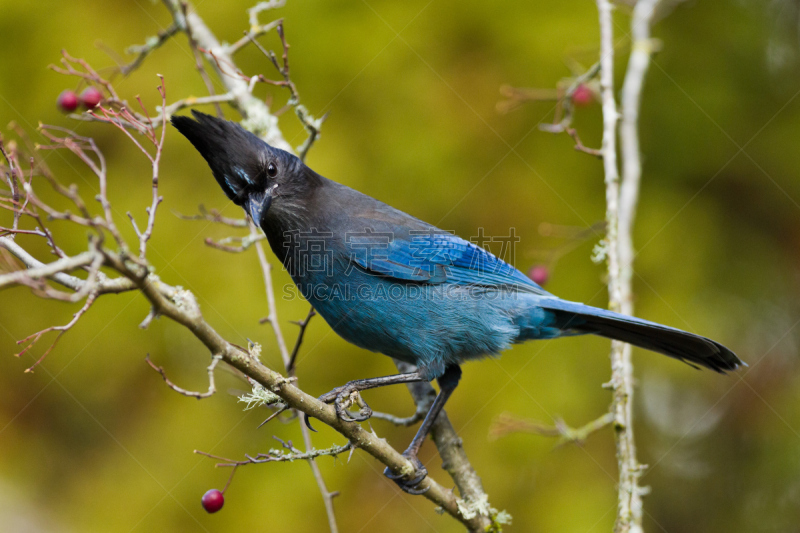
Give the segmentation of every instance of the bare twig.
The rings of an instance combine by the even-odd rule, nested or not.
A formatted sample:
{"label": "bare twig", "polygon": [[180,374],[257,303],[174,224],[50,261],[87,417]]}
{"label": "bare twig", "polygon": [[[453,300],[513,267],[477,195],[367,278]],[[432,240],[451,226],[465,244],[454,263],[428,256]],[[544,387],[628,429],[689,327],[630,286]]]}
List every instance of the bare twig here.
{"label": "bare twig", "polygon": [[296,86],[291,80],[288,53],[289,45],[285,38],[283,20],[278,20],[275,27],[281,41],[283,49],[281,66],[274,52],[265,50],[250,34],[246,35],[253,43],[270,61],[281,75],[284,80],[277,81],[271,80],[263,76],[259,76],[258,80],[269,84],[286,87],[290,93],[288,105],[294,107],[297,116],[308,133],[308,137],[298,149],[298,156],[304,161],[308,152],[319,137],[322,124],[327,118],[327,114],[318,119],[314,118],[300,102],[300,97]]}
{"label": "bare twig", "polygon": [[[333,506],[333,499],[340,494],[338,491],[329,491],[317,463],[312,458],[308,461],[319,490],[322,496],[331,533],[338,533],[338,527]],[[306,425],[300,421],[300,427],[304,442],[304,446],[307,451],[314,451],[310,431]],[[349,442],[347,446],[352,446]]]}
{"label": "bare twig", "polygon": [[[256,249],[264,280],[269,312],[266,322],[272,327],[282,360],[286,369],[290,369],[291,359],[278,320],[272,281],[271,271],[272,267],[268,262],[263,247],[260,242],[256,242]],[[250,224],[251,236],[258,236],[258,231],[254,224]]]}
{"label": "bare twig", "polygon": [[[104,118],[100,118],[94,111],[90,114],[99,120],[111,123],[123,132],[145,155],[151,163],[152,173],[152,203],[145,210],[148,215],[147,223],[144,231],[140,231],[132,214],[128,212],[127,214],[139,239],[140,260],[145,262],[146,247],[154,229],[156,211],[159,204],[163,201],[163,197],[158,195],[160,161],[163,150],[165,137],[167,116],[166,111],[166,92],[163,76],[158,75],[161,81],[158,90],[162,98],[161,115],[161,134],[160,139],[156,134],[154,122],[148,115],[145,107],[139,99],[140,105],[146,116],[148,122],[142,122],[134,116],[125,108],[118,112],[99,106],[99,110],[103,113]],[[143,131],[155,147],[155,154],[151,155],[131,134],[125,127],[122,122],[134,125],[138,130]]]}
{"label": "bare twig", "polygon": [[245,219],[235,219],[222,216],[218,210],[214,209],[208,211],[203,205],[199,205],[199,215],[183,215],[179,213],[174,213],[175,215],[184,220],[206,220],[212,222],[219,223],[233,227],[242,228],[248,227],[248,221]]}
{"label": "bare twig", "polygon": [[294,375],[297,356],[298,354],[304,338],[305,332],[311,319],[315,316],[316,313],[313,307],[310,307],[309,311],[305,319],[294,323],[300,327],[296,342],[289,359],[286,369],[289,375]]}
{"label": "bare twig", "polygon": [[253,7],[248,10],[250,27],[254,28],[259,25],[258,16],[261,12],[273,9],[284,7],[286,3],[286,0],[268,0],[266,1],[261,1]]}
{"label": "bare twig", "polygon": [[[23,248],[8,237],[0,237],[0,248],[4,248],[21,261],[30,269],[37,269],[46,267],[46,265],[32,256]],[[110,293],[118,293],[131,291],[136,289],[135,284],[125,277],[111,278],[112,279],[102,277],[98,280],[96,291],[98,295]],[[69,275],[62,270],[47,276],[49,278],[74,291],[79,291],[86,286],[86,281],[77,277]]]}
{"label": "bare twig", "polygon": [[28,345],[20,352],[16,356],[21,356],[34,346],[44,334],[53,331],[59,331],[58,335],[51,345],[45,351],[33,364],[25,370],[26,373],[33,372],[34,368],[40,364],[53,349],[64,334],[74,326],[85,312],[91,307],[95,300],[97,295],[94,291],[88,295],[86,302],[82,308],[74,314],[72,320],[63,326],[52,326],[40,331],[21,340],[17,341],[17,345],[25,342],[30,341]]}
{"label": "bare twig", "polygon": [[575,142],[575,150],[583,152],[596,157],[602,159],[603,155],[601,150],[589,148],[584,145],[583,144],[579,137],[576,129],[571,127],[567,127],[563,129]]}
{"label": "bare twig", "polygon": [[[214,241],[210,238],[205,238],[204,243],[208,246],[223,251],[231,253],[240,253],[245,251],[258,242],[266,239],[265,235],[261,233],[252,233],[242,237],[237,237],[233,236],[224,238],[219,241]],[[230,246],[229,243],[235,242],[239,241],[240,246]]]}
{"label": "bare twig", "polygon": [[214,376],[214,369],[222,358],[218,355],[212,356],[212,361],[207,370],[209,382],[209,389],[205,392],[195,392],[184,389],[176,385],[171,381],[167,377],[163,367],[156,366],[150,359],[149,354],[145,357],[145,360],[149,366],[159,373],[167,385],[176,392],[185,396],[193,397],[199,399],[207,398],[213,395],[216,391]]}
{"label": "bare twig", "polygon": [[560,437],[556,446],[561,446],[568,443],[583,445],[590,435],[612,424],[614,420],[612,413],[607,413],[596,419],[578,428],[569,427],[561,418],[556,418],[553,426],[534,421],[523,419],[507,413],[502,413],[494,422],[489,432],[489,438],[496,439],[509,434],[522,432],[551,437]]}
{"label": "bare twig", "polygon": [[259,24],[257,20],[254,26],[251,19],[251,28],[245,33],[243,37],[228,47],[227,51],[230,55],[234,55],[236,53],[252,41],[274,29],[281,22],[278,20],[263,25]]}
{"label": "bare twig", "polygon": [[[6,274],[0,275],[0,289],[21,283],[24,278],[28,278],[34,280],[53,277],[57,274],[71,271],[92,264],[96,258],[97,254],[93,252],[84,252],[76,256],[63,258],[49,264],[31,268]],[[74,279],[83,282],[77,278]]]}
{"label": "bare twig", "polygon": [[155,50],[164,44],[171,37],[180,31],[180,29],[174,22],[164,30],[160,32],[155,36],[151,37],[142,45],[130,46],[126,52],[137,54],[136,58],[129,63],[120,67],[120,71],[125,77],[139,67],[146,58]]}

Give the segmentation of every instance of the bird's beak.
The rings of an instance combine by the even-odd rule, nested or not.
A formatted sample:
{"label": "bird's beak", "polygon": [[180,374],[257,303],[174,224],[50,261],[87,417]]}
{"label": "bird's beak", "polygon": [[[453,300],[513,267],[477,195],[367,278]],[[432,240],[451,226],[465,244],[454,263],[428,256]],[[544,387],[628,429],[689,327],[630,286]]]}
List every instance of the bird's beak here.
{"label": "bird's beak", "polygon": [[277,184],[270,187],[265,192],[254,193],[250,194],[247,201],[247,210],[256,226],[260,227],[263,219],[268,211],[274,196],[274,192],[277,187]]}

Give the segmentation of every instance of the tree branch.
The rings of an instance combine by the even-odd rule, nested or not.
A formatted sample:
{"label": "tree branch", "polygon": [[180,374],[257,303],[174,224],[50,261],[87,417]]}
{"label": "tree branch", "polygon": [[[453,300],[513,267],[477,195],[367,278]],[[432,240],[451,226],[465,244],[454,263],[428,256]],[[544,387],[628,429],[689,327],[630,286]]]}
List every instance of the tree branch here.
{"label": "tree branch", "polygon": [[[629,315],[633,312],[631,283],[633,258],[632,231],[641,173],[638,134],[638,113],[644,76],[650,60],[650,24],[659,0],[639,0],[634,8],[632,23],[633,46],[623,87],[623,123],[621,128],[624,180],[620,189],[616,141],[618,114],[614,97],[613,70],[614,63],[612,6],[609,0],[597,0],[601,33],[601,85],[604,129],[602,149],[605,173],[607,212],[607,234],[605,240],[605,252],[608,266],[609,308]],[[638,484],[644,468],[637,460],[632,418],[633,384],[633,369],[630,344],[613,341],[611,353],[612,376],[610,384],[613,394],[612,404],[619,470],[618,507],[615,532],[642,532],[643,505],[642,496],[646,491]]]}

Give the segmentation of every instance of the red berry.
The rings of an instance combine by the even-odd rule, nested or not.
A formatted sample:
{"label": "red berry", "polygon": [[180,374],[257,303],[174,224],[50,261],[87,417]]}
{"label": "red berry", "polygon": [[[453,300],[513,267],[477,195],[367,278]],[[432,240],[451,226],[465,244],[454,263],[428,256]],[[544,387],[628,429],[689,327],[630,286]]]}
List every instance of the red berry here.
{"label": "red berry", "polygon": [[209,513],[215,513],[220,510],[225,503],[225,498],[220,491],[216,489],[212,489],[205,493],[200,501],[203,505],[203,508]]}
{"label": "red berry", "polygon": [[572,101],[574,105],[580,107],[584,107],[590,105],[594,100],[594,94],[590,88],[585,84],[580,84],[575,90],[572,95]]}
{"label": "red berry", "polygon": [[529,270],[528,275],[534,282],[541,286],[542,286],[548,281],[549,273],[547,267],[543,265],[536,265]]}
{"label": "red berry", "polygon": [[81,102],[84,107],[91,110],[97,106],[103,99],[103,95],[97,88],[93,87],[89,87],[85,89],[81,95]]}
{"label": "red berry", "polygon": [[57,97],[57,105],[61,111],[66,113],[71,112],[76,110],[78,106],[78,98],[74,91],[69,90],[65,90]]}
{"label": "red berry", "polygon": [[224,503],[224,498],[223,493],[216,489],[211,489],[204,494],[201,500],[203,508],[209,513],[215,513],[223,507]]}

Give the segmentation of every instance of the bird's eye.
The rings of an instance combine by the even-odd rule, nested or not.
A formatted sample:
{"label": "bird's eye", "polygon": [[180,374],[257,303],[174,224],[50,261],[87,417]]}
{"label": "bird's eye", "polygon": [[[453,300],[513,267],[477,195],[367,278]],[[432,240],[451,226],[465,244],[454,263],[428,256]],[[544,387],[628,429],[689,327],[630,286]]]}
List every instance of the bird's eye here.
{"label": "bird's eye", "polygon": [[278,171],[277,167],[274,163],[270,162],[267,168],[267,173],[269,177],[273,177],[273,178],[277,175]]}

